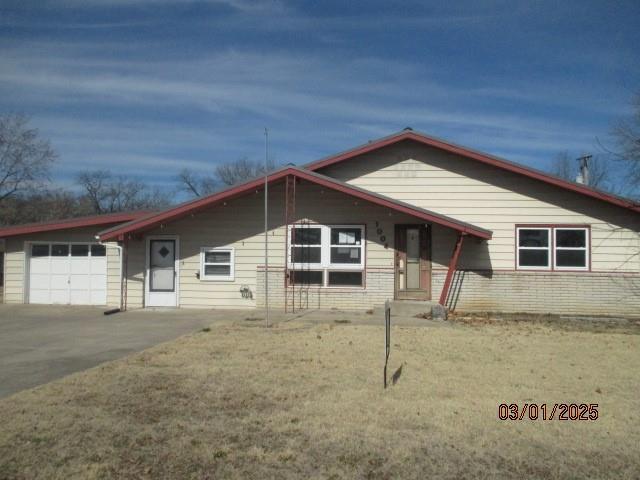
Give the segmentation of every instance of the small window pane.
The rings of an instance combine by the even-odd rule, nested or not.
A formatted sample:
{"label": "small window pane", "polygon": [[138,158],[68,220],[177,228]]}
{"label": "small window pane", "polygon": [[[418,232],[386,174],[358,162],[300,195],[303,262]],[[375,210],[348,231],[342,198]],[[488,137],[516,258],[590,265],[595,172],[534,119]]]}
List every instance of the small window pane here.
{"label": "small window pane", "polygon": [[88,256],[89,252],[89,245],[85,244],[73,244],[71,247],[71,255],[75,257],[76,256]]}
{"label": "small window pane", "polygon": [[331,247],[331,263],[336,264],[361,264],[361,247]]}
{"label": "small window pane", "polygon": [[292,239],[291,243],[295,245],[321,245],[321,228],[315,228],[299,227],[292,229]]}
{"label": "small window pane", "polygon": [[205,265],[204,270],[205,268],[205,275],[210,276],[229,276],[231,271],[231,265]]}
{"label": "small window pane", "polygon": [[290,271],[290,284],[299,285],[323,285],[323,271]]}
{"label": "small window pane", "polygon": [[34,257],[39,257],[48,256],[49,254],[49,245],[35,244],[33,244],[31,250],[31,256]]}
{"label": "small window pane", "polygon": [[549,253],[548,250],[519,250],[519,265],[522,267],[547,267],[549,264],[548,257]]}
{"label": "small window pane", "polygon": [[321,263],[321,247],[292,247],[291,250],[292,263]]}
{"label": "small window pane", "polygon": [[331,286],[362,286],[363,274],[362,272],[329,272],[328,284]]}
{"label": "small window pane", "polygon": [[572,230],[558,229],[555,231],[556,239],[556,247],[582,248],[586,247],[586,230]]}
{"label": "small window pane", "polygon": [[331,228],[331,245],[361,245],[361,228]]}
{"label": "small window pane", "polygon": [[549,231],[545,229],[519,229],[519,247],[548,247],[549,245],[548,241]]}
{"label": "small window pane", "polygon": [[586,267],[586,251],[582,250],[556,250],[556,263],[558,267],[562,267],[567,268],[567,267],[584,268]]}
{"label": "small window pane", "polygon": [[106,256],[106,247],[107,246],[103,245],[93,244],[95,245],[91,245],[91,256],[96,257],[101,257]]}
{"label": "small window pane", "polygon": [[205,253],[205,263],[230,263],[231,259],[231,252],[227,251],[209,251]]}
{"label": "small window pane", "polygon": [[54,256],[68,256],[69,252],[69,245],[67,244],[53,244],[51,250],[51,255]]}

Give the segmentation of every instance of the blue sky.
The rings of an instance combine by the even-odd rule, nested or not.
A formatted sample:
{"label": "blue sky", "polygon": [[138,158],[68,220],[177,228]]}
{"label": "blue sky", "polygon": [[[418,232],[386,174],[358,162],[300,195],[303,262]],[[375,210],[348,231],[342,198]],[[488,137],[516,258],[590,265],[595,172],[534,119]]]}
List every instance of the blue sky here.
{"label": "blue sky", "polygon": [[172,185],[176,174],[183,166],[206,173],[217,162],[241,158],[261,159],[264,155],[264,126],[270,129],[271,151],[277,162],[302,164],[408,127],[543,169],[558,152],[597,152],[596,137],[605,139],[613,121],[630,113],[630,98],[640,87],[640,1],[573,1],[553,2],[473,1],[451,2],[353,2],[335,1],[309,2],[226,0],[193,1],[161,0],[3,0],[0,6],[0,111],[25,112],[59,152],[55,180],[67,186],[79,169],[106,168],[161,185]]}

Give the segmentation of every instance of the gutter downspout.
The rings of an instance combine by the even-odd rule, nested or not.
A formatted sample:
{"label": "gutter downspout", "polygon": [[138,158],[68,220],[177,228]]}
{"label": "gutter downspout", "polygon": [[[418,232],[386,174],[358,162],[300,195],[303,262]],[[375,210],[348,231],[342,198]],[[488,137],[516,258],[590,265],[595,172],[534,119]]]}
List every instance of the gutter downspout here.
{"label": "gutter downspout", "polygon": [[468,234],[461,232],[458,236],[452,255],[447,273],[441,294],[439,302],[442,306],[446,307],[446,302],[449,295],[449,292],[454,273],[456,269],[464,238]]}

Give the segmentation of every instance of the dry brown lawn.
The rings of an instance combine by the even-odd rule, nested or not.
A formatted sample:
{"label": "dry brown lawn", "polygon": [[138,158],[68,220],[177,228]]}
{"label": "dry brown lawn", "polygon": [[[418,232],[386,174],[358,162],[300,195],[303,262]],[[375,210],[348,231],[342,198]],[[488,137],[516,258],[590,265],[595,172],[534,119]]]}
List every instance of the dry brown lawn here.
{"label": "dry brown lawn", "polygon": [[[399,381],[385,392],[382,388],[383,327],[368,326],[289,323],[266,329],[250,321],[224,324],[0,401],[0,478],[97,478],[256,478],[638,478],[640,468],[640,336],[637,331],[557,328],[547,324],[522,322],[462,324],[449,328],[394,327],[390,373],[403,366]],[[598,403],[600,417],[595,421],[499,421],[497,406],[501,403]]]}

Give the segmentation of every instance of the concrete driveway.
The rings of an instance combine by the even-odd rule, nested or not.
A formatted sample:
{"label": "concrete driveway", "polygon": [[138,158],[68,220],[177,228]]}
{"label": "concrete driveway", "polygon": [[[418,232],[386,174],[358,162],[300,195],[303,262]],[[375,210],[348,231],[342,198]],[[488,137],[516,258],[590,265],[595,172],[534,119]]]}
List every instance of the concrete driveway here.
{"label": "concrete driveway", "polygon": [[101,308],[83,307],[17,305],[0,305],[0,398],[25,389],[30,388],[129,354],[202,328],[220,319],[239,319],[251,313],[240,311],[227,312],[207,310],[141,310],[104,316]]}

